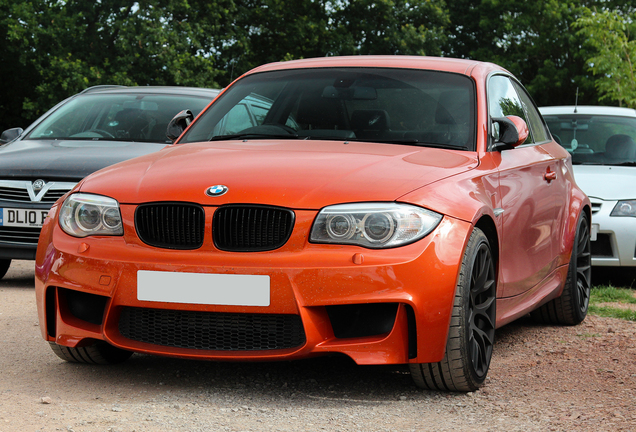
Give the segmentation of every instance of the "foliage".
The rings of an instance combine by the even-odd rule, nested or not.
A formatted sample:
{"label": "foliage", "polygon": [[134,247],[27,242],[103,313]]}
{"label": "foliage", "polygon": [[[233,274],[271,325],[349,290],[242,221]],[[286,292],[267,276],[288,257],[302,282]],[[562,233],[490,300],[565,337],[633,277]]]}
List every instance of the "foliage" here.
{"label": "foliage", "polygon": [[[632,0],[538,0],[532,3],[521,0],[310,0],[144,0],[133,2],[118,0],[87,2],[76,0],[0,0],[0,78],[4,85],[0,106],[0,130],[18,126],[25,127],[57,102],[89,86],[104,84],[142,85],[180,85],[210,87],[225,86],[249,69],[264,63],[294,59],[338,55],[400,54],[413,55],[440,55],[496,62],[509,70],[523,82],[539,105],[572,104],[578,87],[580,103],[629,103],[635,98],[625,93],[633,76],[617,59],[634,61],[633,56],[620,55],[620,48],[633,53],[629,21],[600,23],[598,17],[633,17]],[[612,90],[620,82],[621,94]],[[595,58],[591,72],[587,61]]]}
{"label": "foliage", "polygon": [[575,24],[579,35],[585,36],[586,44],[593,55],[587,59],[587,64],[596,77],[595,84],[601,95],[600,100],[610,99],[618,102],[619,106],[624,106],[636,108],[636,40],[633,35],[636,28],[636,13],[630,16],[617,11],[596,11],[586,10],[584,14]]}
{"label": "foliage", "polygon": [[[14,99],[2,101],[1,112],[22,112],[22,118],[32,120],[59,101],[90,86],[104,84],[139,85],[181,85],[214,87],[218,86],[215,80],[219,73],[214,64],[213,48],[209,43],[209,35],[226,28],[227,16],[232,10],[232,0],[218,0],[214,2],[202,2],[194,7],[186,0],[139,1],[135,3],[121,0],[111,0],[107,2],[86,2],[79,0],[0,0],[0,28],[4,30],[3,58],[12,58],[11,62],[2,66],[0,74],[5,84],[16,90]],[[26,73],[14,74],[8,66]],[[9,124],[4,127],[27,126],[23,124]]]}
{"label": "foliage", "polygon": [[636,304],[635,290],[629,289],[616,288],[611,286],[600,286],[592,288],[591,293],[589,311],[592,314],[605,317],[612,317],[632,321],[636,321],[636,310],[633,309],[614,307],[607,303],[630,304]]}
{"label": "foliage", "polygon": [[627,309],[622,309],[613,307],[605,306],[589,305],[589,313],[598,316],[616,318],[631,321],[636,321],[636,311]]}
{"label": "foliage", "polygon": [[624,289],[611,286],[597,286],[592,290],[591,301],[593,303],[616,302],[632,304],[636,304],[636,298],[634,295],[634,291],[630,289]]}

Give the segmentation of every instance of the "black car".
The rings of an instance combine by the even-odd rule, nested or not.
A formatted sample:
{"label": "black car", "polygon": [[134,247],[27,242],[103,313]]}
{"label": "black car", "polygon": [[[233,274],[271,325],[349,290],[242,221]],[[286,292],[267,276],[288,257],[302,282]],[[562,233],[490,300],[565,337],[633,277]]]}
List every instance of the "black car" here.
{"label": "black car", "polygon": [[187,109],[195,116],[216,97],[220,90],[182,87],[145,87],[97,86],[88,89],[59,103],[25,130],[15,128],[4,131],[0,139],[0,279],[5,275],[12,259],[34,259],[41,226],[52,204],[88,174],[115,163],[160,150],[173,142],[166,134],[167,125],[176,114]]}

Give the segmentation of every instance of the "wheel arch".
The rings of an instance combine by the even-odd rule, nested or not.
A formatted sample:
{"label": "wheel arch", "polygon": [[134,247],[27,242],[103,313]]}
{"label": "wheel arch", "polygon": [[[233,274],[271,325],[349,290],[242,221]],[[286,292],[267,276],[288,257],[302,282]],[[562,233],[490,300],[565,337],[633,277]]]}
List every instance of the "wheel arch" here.
{"label": "wheel arch", "polygon": [[497,230],[496,225],[492,218],[488,215],[484,215],[476,222],[475,227],[480,229],[486,236],[490,244],[491,251],[495,262],[495,274],[498,274],[499,266],[499,235]]}

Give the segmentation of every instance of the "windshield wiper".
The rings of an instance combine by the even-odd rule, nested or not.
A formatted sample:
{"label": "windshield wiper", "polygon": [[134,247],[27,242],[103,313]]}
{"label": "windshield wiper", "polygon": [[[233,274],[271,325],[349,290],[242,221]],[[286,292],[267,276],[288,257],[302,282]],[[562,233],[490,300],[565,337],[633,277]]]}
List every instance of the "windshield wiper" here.
{"label": "windshield wiper", "polygon": [[[211,141],[235,140],[239,139],[298,139],[300,135],[296,134],[268,134],[248,133],[240,134],[222,135],[214,136],[208,140]],[[300,139],[306,139],[305,137]]]}
{"label": "windshield wiper", "polygon": [[453,150],[465,150],[469,149],[465,146],[460,146],[448,144],[435,143],[420,141],[416,139],[400,139],[396,140],[384,140],[374,141],[374,142],[390,144],[411,145],[423,147],[430,147],[446,149]]}

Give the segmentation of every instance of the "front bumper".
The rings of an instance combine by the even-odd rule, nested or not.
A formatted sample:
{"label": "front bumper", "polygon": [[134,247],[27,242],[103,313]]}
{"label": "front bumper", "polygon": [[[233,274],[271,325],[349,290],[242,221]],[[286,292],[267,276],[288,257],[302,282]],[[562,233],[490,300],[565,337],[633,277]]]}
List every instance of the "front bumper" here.
{"label": "front bumper", "polygon": [[618,201],[605,201],[595,198],[590,198],[593,207],[592,222],[592,266],[636,266],[636,218],[630,217],[621,217],[609,216],[616,205]]}
{"label": "front bumper", "polygon": [[[46,340],[74,348],[100,339],[132,351],[177,357],[216,360],[282,360],[334,353],[346,354],[359,364],[385,364],[438,362],[444,355],[460,261],[471,227],[467,222],[445,217],[437,228],[421,241],[400,248],[372,250],[349,246],[309,244],[306,240],[316,212],[297,210],[295,228],[287,244],[276,251],[252,253],[229,253],[216,250],[210,238],[205,239],[203,247],[190,251],[167,250],[146,246],[136,237],[134,227],[126,223],[124,237],[95,237],[79,239],[68,236],[58,228],[55,207],[42,232],[36,259],[36,294],[41,331]],[[260,306],[141,300],[138,294],[138,275],[140,271],[216,275],[242,275],[265,276],[269,279],[269,304]],[[269,345],[250,339],[279,331],[269,321],[279,317],[297,322],[289,343],[273,342]],[[124,221],[132,219],[133,208],[121,208]],[[218,341],[221,327],[234,336]],[[210,221],[214,209],[206,209],[206,221]],[[240,322],[244,324],[226,327],[224,323]],[[260,326],[256,332],[253,322],[257,317]],[[138,322],[143,322],[144,330],[138,332]],[[149,313],[152,318],[135,318]],[[237,346],[231,338],[241,339]],[[210,331],[216,335],[210,343]]]}

